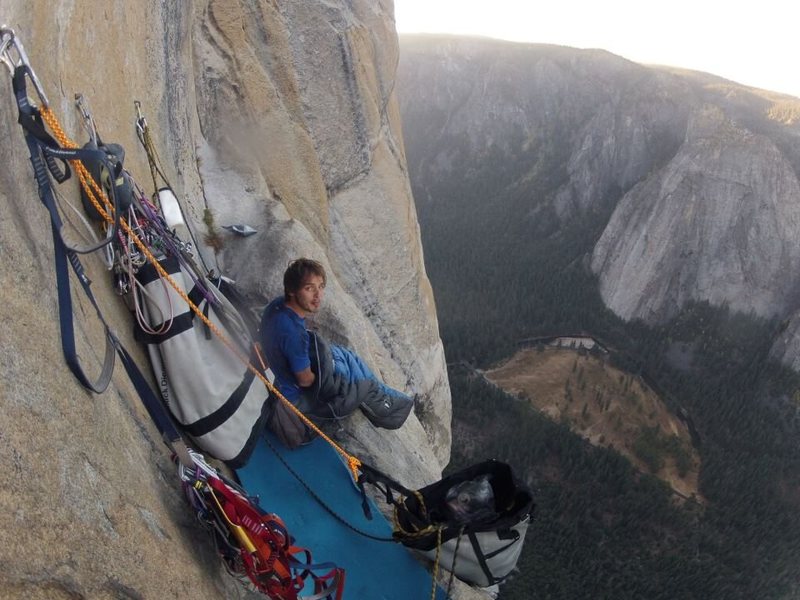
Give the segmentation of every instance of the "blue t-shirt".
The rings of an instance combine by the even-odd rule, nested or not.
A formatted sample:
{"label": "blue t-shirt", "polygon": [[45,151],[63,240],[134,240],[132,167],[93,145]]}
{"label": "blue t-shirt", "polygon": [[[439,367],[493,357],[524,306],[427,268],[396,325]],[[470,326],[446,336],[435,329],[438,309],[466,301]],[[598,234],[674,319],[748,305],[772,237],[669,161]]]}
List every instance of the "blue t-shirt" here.
{"label": "blue t-shirt", "polygon": [[309,348],[309,336],[305,326],[305,320],[285,304],[284,297],[278,297],[269,304],[262,315],[260,330],[262,347],[269,365],[275,375],[276,388],[290,401],[296,403],[300,395],[300,388],[294,374],[310,367]]}

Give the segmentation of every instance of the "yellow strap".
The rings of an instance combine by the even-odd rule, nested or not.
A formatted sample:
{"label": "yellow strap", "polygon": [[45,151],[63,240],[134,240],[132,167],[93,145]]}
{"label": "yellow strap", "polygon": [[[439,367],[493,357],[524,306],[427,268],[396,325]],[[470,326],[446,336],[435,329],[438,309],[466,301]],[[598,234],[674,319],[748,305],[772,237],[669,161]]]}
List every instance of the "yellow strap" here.
{"label": "yellow strap", "polygon": [[[150,135],[149,127],[144,127],[142,134],[142,142],[147,156],[153,182],[154,186],[154,194],[157,194],[159,188],[158,187],[157,176],[161,173],[157,164],[157,154]],[[172,188],[168,181],[164,179],[166,186]]]}
{"label": "yellow strap", "polygon": [[[308,426],[336,450],[347,462],[354,480],[358,479],[361,462],[358,458],[348,453],[322,431],[305,415],[281,394],[262,372],[250,363],[249,357],[239,350],[236,346],[215,324],[210,321],[160,264],[147,246],[134,233],[124,218],[120,216],[120,226],[130,237],[163,279],[167,281],[176,292],[188,305],[195,314],[244,365],[288,408],[293,412]],[[110,213],[114,208],[105,193],[96,183],[80,160],[70,161],[78,174],[81,184],[87,196],[106,222],[113,224],[114,220]],[[41,114],[60,144],[65,148],[77,149],[78,145],[70,140],[61,127],[55,115],[49,107],[41,107]],[[98,197],[102,199],[105,207],[100,204]]]}
{"label": "yellow strap", "polygon": [[137,131],[140,135],[140,140],[146,153],[154,186],[154,196],[157,196],[159,187],[157,177],[160,176],[167,188],[173,188],[166,177],[160,164],[160,158],[153,142],[149,127],[146,120],[142,115],[141,110],[141,104],[138,100],[133,102],[137,112]]}

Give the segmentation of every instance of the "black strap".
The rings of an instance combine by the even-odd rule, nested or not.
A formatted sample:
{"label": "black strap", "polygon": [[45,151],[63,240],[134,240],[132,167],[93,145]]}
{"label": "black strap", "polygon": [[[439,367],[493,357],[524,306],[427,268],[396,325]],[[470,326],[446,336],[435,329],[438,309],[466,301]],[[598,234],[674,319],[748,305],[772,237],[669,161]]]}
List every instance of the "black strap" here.
{"label": "black strap", "polygon": [[498,538],[504,540],[511,540],[509,543],[494,551],[488,554],[484,554],[479,542],[475,533],[470,531],[467,534],[477,559],[482,570],[491,584],[499,583],[503,581],[504,577],[498,578],[492,573],[486,561],[503,552],[520,540],[521,536],[518,531],[511,529],[512,530],[498,531]]}
{"label": "black strap", "polygon": [[474,532],[469,531],[467,534],[479,563],[479,565],[489,581],[489,586],[499,582],[500,580],[494,576],[488,566],[485,556]]}
{"label": "black strap", "polygon": [[[415,497],[414,492],[405,487],[401,484],[384,473],[369,465],[362,463],[359,467],[360,474],[357,483],[357,485],[362,497],[362,509],[366,518],[371,520],[372,516],[364,485],[368,483],[372,485],[384,494],[387,504],[393,505],[406,513],[410,519],[414,517],[406,508],[402,500],[402,496],[409,497]],[[427,524],[415,520],[415,525],[424,528]],[[399,497],[395,499],[394,493],[397,493]]]}
{"label": "black strap", "polygon": [[206,434],[212,431],[227,421],[239,409],[250,389],[255,376],[251,370],[247,369],[244,373],[241,382],[228,398],[221,406],[211,413],[189,424],[184,424],[183,429],[191,436],[196,438]]}
{"label": "black strap", "polygon": [[[155,393],[136,363],[127,350],[116,337],[113,337],[114,345],[122,363],[131,381],[138,393],[146,410],[167,444],[183,459],[181,452],[186,450],[185,443],[172,418],[165,408],[161,399]],[[190,465],[195,464],[186,453],[186,457]]]}
{"label": "black strap", "polygon": [[499,529],[496,533],[499,540],[510,540],[509,543],[501,547],[490,553],[485,555],[487,560],[505,551],[517,542],[522,537],[518,530],[514,529]]}
{"label": "black strap", "polygon": [[372,466],[362,463],[359,468],[361,472],[360,481],[372,484],[385,494],[389,503],[394,503],[393,490],[404,496],[413,496],[414,492],[405,487],[387,475]]}
{"label": "black strap", "polygon": [[[70,369],[83,386],[99,394],[103,392],[108,387],[114,367],[114,354],[113,336],[97,304],[90,287],[91,283],[75,253],[66,251],[54,224],[52,228],[54,248],[62,348],[63,355]],[[77,355],[75,343],[71,292],[67,262],[68,257],[73,270],[103,325],[105,332],[105,353],[103,367],[96,381],[90,380],[83,369]]]}
{"label": "black strap", "polygon": [[[18,122],[26,132],[48,146],[57,147],[57,142],[46,130],[41,114],[29,103],[27,95],[27,82],[26,75],[30,75],[31,71],[27,66],[21,65],[16,68],[12,80],[12,84],[19,110]],[[46,157],[47,165],[56,180],[61,183],[70,178],[70,171],[67,163],[63,161],[63,172],[58,166],[53,157]]]}
{"label": "black strap", "polygon": [[[54,249],[62,348],[65,359],[70,369],[83,386],[97,393],[102,393],[109,384],[114,365],[114,352],[109,329],[101,314],[90,288],[91,283],[74,251],[68,249],[61,236],[60,232],[63,225],[55,203],[54,196],[50,181],[46,174],[44,162],[38,140],[26,131],[25,137],[30,153],[30,159],[34,172],[40,198],[50,215]],[[104,326],[106,335],[106,345],[103,369],[96,381],[91,381],[82,368],[76,352],[72,310],[72,301],[67,263],[71,265],[77,278],[93,305]]]}

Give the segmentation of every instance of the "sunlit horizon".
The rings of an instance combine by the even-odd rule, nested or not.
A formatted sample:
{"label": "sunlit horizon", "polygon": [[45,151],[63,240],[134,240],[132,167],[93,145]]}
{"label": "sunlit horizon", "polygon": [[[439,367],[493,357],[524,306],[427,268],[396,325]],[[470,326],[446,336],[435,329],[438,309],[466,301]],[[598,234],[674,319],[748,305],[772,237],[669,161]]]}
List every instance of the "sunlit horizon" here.
{"label": "sunlit horizon", "polygon": [[661,65],[705,72],[749,86],[800,97],[800,42],[800,4],[767,0],[754,7],[748,4],[675,0],[666,8],[655,8],[650,4],[629,0],[613,0],[603,3],[580,0],[566,0],[543,7],[519,0],[395,0],[396,27],[399,33],[443,33],[481,36],[520,42],[553,44],[578,48],[603,49],[641,64]]}

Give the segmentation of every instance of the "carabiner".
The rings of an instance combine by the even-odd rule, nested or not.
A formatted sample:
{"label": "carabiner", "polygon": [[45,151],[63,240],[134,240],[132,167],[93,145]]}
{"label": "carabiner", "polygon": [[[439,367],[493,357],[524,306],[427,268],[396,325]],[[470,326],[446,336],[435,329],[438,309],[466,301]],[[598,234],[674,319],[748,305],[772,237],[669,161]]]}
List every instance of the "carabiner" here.
{"label": "carabiner", "polygon": [[88,133],[91,141],[96,146],[98,143],[98,137],[95,123],[87,105],[87,102],[82,93],[75,93],[75,104],[84,120],[84,126]]}
{"label": "carabiner", "polygon": [[137,100],[134,100],[134,104],[136,111],[137,116],[136,123],[137,134],[139,135],[140,139],[143,139],[144,134],[147,128],[147,122],[142,114],[141,107],[141,102]]}
{"label": "carabiner", "polygon": [[[29,59],[20,40],[15,34],[14,30],[4,25],[0,27],[0,59],[9,69],[12,75],[17,67],[24,66],[29,76],[43,107],[49,107],[49,102],[41,84],[30,64]],[[17,60],[12,59],[10,54],[11,48],[15,48],[17,55]]]}
{"label": "carabiner", "polygon": [[7,66],[11,75],[13,76],[14,70],[14,65],[9,55],[8,57],[8,50],[12,44],[14,39],[14,31],[4,25],[0,29],[0,61]]}

